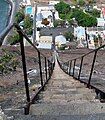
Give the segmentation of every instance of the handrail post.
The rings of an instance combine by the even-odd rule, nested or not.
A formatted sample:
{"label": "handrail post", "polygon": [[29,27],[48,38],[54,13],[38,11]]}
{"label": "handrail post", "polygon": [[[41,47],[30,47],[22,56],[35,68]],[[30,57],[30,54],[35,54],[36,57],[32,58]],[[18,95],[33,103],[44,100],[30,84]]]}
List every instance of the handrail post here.
{"label": "handrail post", "polygon": [[45,66],[46,78],[46,82],[47,80],[47,61],[45,56]]}
{"label": "handrail post", "polygon": [[55,60],[54,58],[53,69],[54,71],[55,64]]}
{"label": "handrail post", "polygon": [[53,69],[53,65],[51,61],[50,65],[51,63],[51,74],[52,76]]}
{"label": "handrail post", "polygon": [[87,86],[88,88],[90,85],[90,83],[93,72],[95,62],[97,54],[97,50],[96,49],[94,56],[92,65],[90,74],[89,79]]}
{"label": "handrail post", "polygon": [[64,65],[64,70],[66,74],[66,67],[67,67],[65,62]]}
{"label": "handrail post", "polygon": [[25,53],[24,49],[23,36],[20,31],[18,31],[19,35],[20,45],[21,50],[22,62],[23,67],[24,79],[26,92],[27,102],[31,102],[30,101],[29,88],[27,76],[26,64]]}
{"label": "handrail post", "polygon": [[73,76],[74,78],[74,73],[75,69],[76,59],[74,61],[73,72]]}
{"label": "handrail post", "polygon": [[50,62],[50,69],[52,75],[52,62]]}
{"label": "handrail post", "polygon": [[54,58],[53,56],[52,68],[52,73],[54,69],[54,65],[55,61],[54,62]]}
{"label": "handrail post", "polygon": [[65,69],[66,67],[65,71],[67,74],[68,70],[68,65],[67,67],[68,62],[67,61],[65,67],[66,65]]}
{"label": "handrail post", "polygon": [[64,65],[65,64],[61,63],[62,70],[64,70]]}
{"label": "handrail post", "polygon": [[79,73],[78,78],[79,81],[80,79],[81,71],[82,71],[83,59],[85,57],[82,57],[81,60]]}
{"label": "handrail post", "polygon": [[49,75],[49,79],[51,77],[50,68],[50,61],[48,59],[48,65]]}
{"label": "handrail post", "polygon": [[69,75],[71,75],[71,71],[72,61],[70,61],[69,71]]}
{"label": "handrail post", "polygon": [[40,73],[41,83],[42,88],[43,86],[43,81],[42,74],[42,70],[41,61],[40,52],[38,51],[39,64]]}
{"label": "handrail post", "polygon": [[68,61],[68,73],[69,75],[70,67],[70,61]]}

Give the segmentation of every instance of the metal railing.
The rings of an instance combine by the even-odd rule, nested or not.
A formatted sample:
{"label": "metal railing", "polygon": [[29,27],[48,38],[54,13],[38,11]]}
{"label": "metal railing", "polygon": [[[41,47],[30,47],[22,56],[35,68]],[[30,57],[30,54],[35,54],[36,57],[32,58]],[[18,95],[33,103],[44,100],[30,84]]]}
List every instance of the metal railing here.
{"label": "metal railing", "polygon": [[[20,26],[14,23],[14,24],[9,25],[5,30],[5,31],[2,32],[0,36],[0,47],[2,44],[4,39],[8,34],[11,30],[12,28],[16,28],[17,31],[19,35],[19,40],[21,52],[22,60],[23,71],[24,77],[25,88],[26,94],[27,103],[25,107],[24,106],[25,110],[25,114],[29,114],[29,112],[30,104],[34,103],[35,99],[37,99],[38,94],[43,90],[44,90],[44,88],[49,79],[50,79],[54,68],[55,62],[54,58],[51,59],[53,60],[49,60],[45,55],[40,52],[37,48],[31,41],[28,37],[23,31],[20,27]],[[38,91],[33,95],[35,96],[30,97],[30,93],[28,81],[27,74],[27,70],[26,65],[27,67],[26,60],[25,51],[23,38],[25,38],[32,47],[37,51],[38,55],[39,70],[40,78],[40,84],[41,84],[39,88],[38,87]],[[43,77],[42,62],[42,58],[43,56],[44,66],[43,64],[44,68],[45,77]]]}
{"label": "metal railing", "polygon": [[[58,62],[60,66],[63,71],[71,76],[76,79],[86,84],[88,88],[94,88],[96,92],[96,94],[100,100],[105,100],[105,81],[103,77],[102,75],[101,77],[101,74],[99,78],[99,71],[100,72],[98,67],[97,66],[99,66],[97,65],[103,64],[101,63],[99,64],[99,61],[101,62],[102,60],[104,61],[104,58],[99,60],[99,58],[105,56],[104,55],[105,49],[104,50],[105,46],[105,45],[100,46],[99,48],[92,50],[89,52],[83,55],[82,55],[79,57],[69,60],[65,62],[64,62],[61,60],[59,54],[58,57]],[[101,56],[99,52],[103,52],[103,55]],[[97,76],[94,74],[98,71]],[[96,66],[97,67],[97,70],[97,71],[96,70],[95,72]],[[104,63],[103,66],[105,65]],[[104,72],[103,74],[105,75]]]}

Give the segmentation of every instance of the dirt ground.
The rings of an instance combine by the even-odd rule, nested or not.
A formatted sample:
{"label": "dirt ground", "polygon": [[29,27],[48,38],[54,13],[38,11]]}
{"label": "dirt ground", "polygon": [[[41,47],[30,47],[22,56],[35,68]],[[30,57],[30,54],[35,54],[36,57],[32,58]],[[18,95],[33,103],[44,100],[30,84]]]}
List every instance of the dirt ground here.
{"label": "dirt ground", "polygon": [[[2,106],[4,108],[13,106],[11,107],[18,107],[22,106],[23,102],[24,104],[26,99],[24,83],[24,78],[23,74],[21,56],[20,47],[14,47],[12,46],[8,47],[10,46],[6,47],[8,46],[4,46],[0,48],[0,58],[3,55],[2,48],[5,49],[10,52],[15,53],[19,53],[16,56],[17,59],[18,57],[19,64],[16,69],[16,71],[12,71],[8,73],[2,75],[1,73],[0,76],[0,106]],[[29,71],[29,69],[34,69],[39,70],[38,57],[37,51],[33,50],[35,49],[31,47],[25,47],[25,52],[27,68],[27,71]],[[32,77],[28,76],[28,77],[31,81],[31,82],[29,86],[31,88],[29,88],[32,93],[32,89],[33,85],[37,87],[40,83],[40,77],[38,73],[37,75],[36,75]],[[47,58],[48,60],[52,54],[52,51],[50,50],[46,50],[42,49],[44,50],[40,50],[42,54],[43,53]],[[42,66],[44,66],[44,63],[45,65],[43,58],[44,58],[41,54]],[[32,94],[31,92],[30,94]]]}

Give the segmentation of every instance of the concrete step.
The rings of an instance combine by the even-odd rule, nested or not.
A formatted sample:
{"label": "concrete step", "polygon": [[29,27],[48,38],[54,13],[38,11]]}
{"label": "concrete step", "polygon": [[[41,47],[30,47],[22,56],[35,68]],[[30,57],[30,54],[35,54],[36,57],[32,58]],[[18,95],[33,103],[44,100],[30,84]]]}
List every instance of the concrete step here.
{"label": "concrete step", "polygon": [[84,85],[84,87],[80,86],[76,87],[73,86],[69,87],[71,86],[67,86],[61,85],[63,86],[48,86],[43,89],[46,91],[61,91],[59,90],[63,91],[61,90],[65,91],[69,91],[73,89],[77,90],[81,89],[79,90],[90,91],[94,91],[90,89],[85,87]]}
{"label": "concrete step", "polygon": [[74,99],[74,101],[78,100],[82,100],[93,101],[95,100],[95,98],[94,94],[73,94],[69,93],[65,94],[52,94],[48,93],[50,94],[41,94],[39,95],[39,99],[44,100],[42,101],[47,101],[54,100],[54,99],[62,101],[63,100],[69,101],[73,101]]}
{"label": "concrete step", "polygon": [[31,105],[30,110],[30,114],[33,115],[59,115],[57,116],[62,115],[83,115],[96,114],[105,113],[105,103],[98,103],[98,104],[91,102],[83,102],[79,103],[81,102],[75,103],[77,102],[73,102],[66,105],[52,104],[35,104]]}
{"label": "concrete step", "polygon": [[73,101],[78,102],[84,101],[89,102],[95,102],[99,103],[101,102],[97,99],[95,99],[96,95],[95,97],[95,93],[78,93],[74,91],[66,93],[67,94],[64,93],[63,95],[62,93],[60,94],[56,93],[58,94],[51,94],[49,90],[49,92],[45,92],[43,95],[43,93],[39,95],[39,100],[34,103],[51,103],[55,104],[60,103],[62,105],[63,104],[67,104],[71,102],[75,102]]}
{"label": "concrete step", "polygon": [[19,109],[15,108],[6,108],[8,109],[4,109],[4,112],[7,116],[7,120],[14,120],[14,116],[16,116],[19,115],[17,116],[24,115],[24,109],[23,108]]}
{"label": "concrete step", "polygon": [[96,99],[94,100],[80,100],[82,99],[74,100],[70,100],[72,99],[68,100],[62,99],[64,100],[58,99],[45,99],[43,100],[39,100],[34,103],[36,104],[40,104],[38,103],[43,104],[53,104],[57,105],[55,104],[64,105],[68,105],[75,102],[76,103],[85,103],[83,102],[90,103],[91,102],[92,103],[96,103],[96,104],[100,103],[100,101]]}
{"label": "concrete step", "polygon": [[52,100],[57,101],[57,99],[62,102],[62,100],[69,101],[83,100],[94,101],[96,96],[95,92],[92,90],[87,88],[83,88],[75,89],[77,88],[69,89],[64,89],[54,88],[56,89],[52,89],[41,92],[41,94],[39,94],[39,98],[40,100],[43,99],[41,100],[45,102],[49,101],[47,102],[52,101],[54,101]]}
{"label": "concrete step", "polygon": [[95,91],[91,89],[85,88],[58,88],[54,87],[56,88],[49,88],[42,92],[40,93],[42,94],[46,94],[44,95],[50,94],[48,95],[53,94],[66,94],[68,93],[71,94],[69,93],[74,94],[79,94],[77,93],[82,94],[94,94],[95,96]]}
{"label": "concrete step", "polygon": [[73,81],[63,79],[59,81],[58,79],[56,80],[51,79],[53,80],[49,81],[49,84],[46,86],[51,87],[60,87],[61,86],[66,87],[70,87],[70,88],[74,87],[78,88],[81,87],[79,88],[84,87],[86,86],[82,83],[80,83],[80,82],[73,79]]}
{"label": "concrete step", "polygon": [[14,117],[14,120],[105,120],[105,114],[101,113],[100,114],[96,114],[84,115],[22,115],[18,116],[18,115]]}

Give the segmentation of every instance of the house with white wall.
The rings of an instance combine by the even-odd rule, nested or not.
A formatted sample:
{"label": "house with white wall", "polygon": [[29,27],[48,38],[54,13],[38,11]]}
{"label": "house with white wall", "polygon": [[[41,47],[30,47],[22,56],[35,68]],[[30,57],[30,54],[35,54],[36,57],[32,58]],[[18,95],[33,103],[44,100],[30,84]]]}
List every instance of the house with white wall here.
{"label": "house with white wall", "polygon": [[37,48],[50,49],[51,49],[52,43],[52,36],[41,36],[37,42],[38,44]]}
{"label": "house with white wall", "polygon": [[60,2],[61,1],[49,1],[49,5],[54,5]]}
{"label": "house with white wall", "polygon": [[105,19],[103,18],[97,18],[97,26],[100,27],[105,27]]}
{"label": "house with white wall", "polygon": [[45,26],[41,24],[42,20],[43,19],[48,18],[46,19],[50,22],[48,26],[51,27],[53,27],[53,15],[55,19],[60,19],[59,16],[58,12],[55,10],[54,5],[46,5],[44,6],[37,6],[37,13],[36,17],[37,15],[36,20],[37,22],[36,23],[37,27],[45,27]]}

